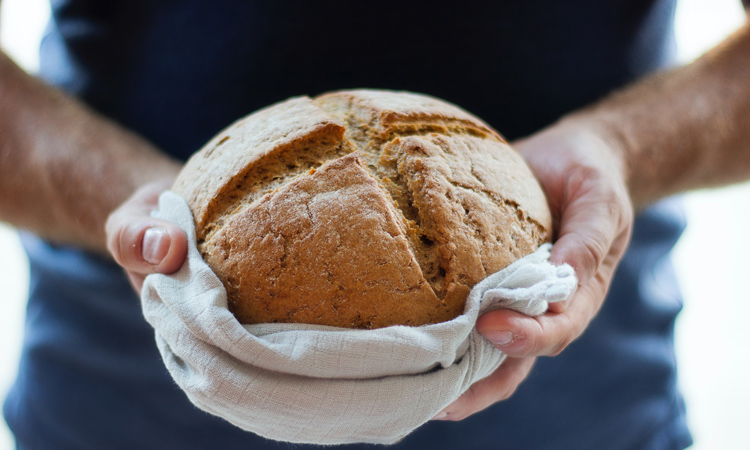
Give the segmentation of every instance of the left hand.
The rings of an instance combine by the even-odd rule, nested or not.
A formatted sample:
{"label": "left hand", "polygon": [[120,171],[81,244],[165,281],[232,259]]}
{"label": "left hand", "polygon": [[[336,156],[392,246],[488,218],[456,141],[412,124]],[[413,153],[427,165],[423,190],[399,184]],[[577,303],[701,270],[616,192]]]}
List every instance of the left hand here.
{"label": "left hand", "polygon": [[157,208],[159,195],[170,186],[171,180],[148,183],[141,187],[127,200],[109,215],[106,225],[107,245],[108,249],[118,264],[124,268],[135,291],[140,293],[145,277],[151,273],[172,273],[180,269],[187,256],[187,237],[184,231],[172,223],[151,217],[151,212]]}
{"label": "left hand", "polygon": [[535,357],[557,355],[583,333],[602,305],[615,270],[628,245],[633,221],[633,209],[627,187],[627,162],[617,144],[599,129],[580,119],[567,119],[515,144],[515,148],[526,158],[546,193],[555,222],[556,238],[550,260],[554,264],[568,263],[574,268],[580,285],[568,301],[552,304],[548,312],[538,317],[530,317],[511,310],[490,311],[479,318],[476,326],[478,331],[509,357],[493,374],[477,383],[434,418],[438,420],[460,420],[510,396],[529,373]]}

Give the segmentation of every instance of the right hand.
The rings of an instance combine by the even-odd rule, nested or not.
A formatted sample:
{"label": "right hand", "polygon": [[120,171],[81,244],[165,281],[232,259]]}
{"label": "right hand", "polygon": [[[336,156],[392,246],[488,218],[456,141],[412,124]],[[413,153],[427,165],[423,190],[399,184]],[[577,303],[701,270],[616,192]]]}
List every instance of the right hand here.
{"label": "right hand", "polygon": [[567,263],[573,267],[579,280],[578,288],[568,301],[551,304],[548,313],[535,317],[529,317],[510,310],[495,310],[480,316],[476,329],[511,357],[555,356],[581,335],[602,306],[616,268],[629,243],[634,214],[628,183],[630,169],[620,142],[591,120],[577,116],[563,120],[532,136],[514,144],[525,158],[540,181],[548,199],[555,223],[556,237],[549,261],[556,265]]}
{"label": "right hand", "polygon": [[140,293],[146,275],[153,273],[169,274],[179,270],[187,256],[187,237],[184,231],[173,223],[151,217],[150,212],[157,208],[159,195],[170,186],[170,182],[160,181],[147,184],[139,189],[127,200],[109,215],[106,224],[107,247],[117,263],[124,268],[136,292]]}
{"label": "right hand", "polygon": [[497,371],[476,383],[455,402],[444,409],[435,419],[461,420],[499,401],[506,400],[529,373],[535,357],[556,355],[583,333],[602,305],[616,268],[628,245],[633,219],[633,209],[627,188],[625,163],[619,146],[600,130],[582,122],[566,120],[513,145],[526,159],[546,192],[556,224],[557,238],[551,253],[550,262],[556,265],[568,263],[575,269],[580,285],[568,301],[551,304],[548,312],[534,318],[509,309],[500,309],[485,313],[477,321],[476,329],[510,358]]}

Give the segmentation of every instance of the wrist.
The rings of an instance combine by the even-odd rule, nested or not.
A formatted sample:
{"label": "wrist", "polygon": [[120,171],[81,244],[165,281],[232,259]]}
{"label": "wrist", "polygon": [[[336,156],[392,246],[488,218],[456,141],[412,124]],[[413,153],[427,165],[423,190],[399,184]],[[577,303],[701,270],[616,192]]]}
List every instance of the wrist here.
{"label": "wrist", "polygon": [[51,241],[82,246],[95,251],[105,251],[104,221],[109,214],[144,184],[159,180],[165,188],[169,187],[180,169],[181,163],[164,154],[146,140],[94,111],[85,105],[25,73],[0,52],[0,115],[3,119],[3,132],[0,138],[0,209],[0,219],[20,228],[27,229]]}
{"label": "wrist", "polygon": [[639,182],[636,177],[639,172],[636,161],[637,150],[636,143],[622,125],[622,121],[617,118],[615,113],[608,111],[603,111],[593,107],[570,114],[560,119],[557,126],[564,127],[575,132],[591,143],[589,148],[599,148],[602,164],[607,164],[611,174],[618,174],[632,203],[637,206],[642,204]]}

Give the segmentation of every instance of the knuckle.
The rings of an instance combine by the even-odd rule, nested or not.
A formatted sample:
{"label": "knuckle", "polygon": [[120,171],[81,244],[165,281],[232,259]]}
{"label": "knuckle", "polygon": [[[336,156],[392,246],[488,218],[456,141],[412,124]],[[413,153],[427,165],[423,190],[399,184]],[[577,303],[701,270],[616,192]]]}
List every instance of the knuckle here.
{"label": "knuckle", "polygon": [[118,264],[122,264],[122,254],[120,246],[122,229],[118,228],[110,229],[108,226],[106,236],[107,234],[107,246],[108,250],[112,256]]}
{"label": "knuckle", "polygon": [[503,401],[508,399],[514,395],[518,387],[518,385],[513,385],[504,390],[498,397],[497,401]]}
{"label": "knuckle", "polygon": [[468,417],[468,414],[467,414],[463,412],[449,412],[449,413],[446,417],[447,420],[454,421],[460,421]]}
{"label": "knuckle", "polygon": [[610,246],[608,238],[603,231],[591,231],[589,234],[580,236],[580,257],[579,268],[587,269],[590,274],[594,274],[603,262],[608,252]]}
{"label": "knuckle", "polygon": [[459,409],[454,409],[450,410],[445,418],[445,419],[451,421],[460,421],[468,417],[468,415],[465,411],[465,408],[457,408]]}
{"label": "knuckle", "polygon": [[573,320],[566,314],[561,315],[556,319],[563,322],[558,322],[559,325],[555,327],[557,331],[551,335],[551,339],[547,344],[544,350],[539,353],[548,356],[557,356],[565,350],[576,338],[583,330],[579,331],[578,321]]}
{"label": "knuckle", "polygon": [[564,338],[564,339],[555,343],[552,347],[549,352],[549,356],[557,356],[563,352],[572,341],[572,339],[568,338]]}
{"label": "knuckle", "polygon": [[609,204],[611,217],[617,218],[616,223],[618,227],[618,231],[624,231],[629,233],[633,223],[635,214],[633,206],[627,194],[628,193],[617,193],[613,192],[612,194],[613,198]]}
{"label": "knuckle", "polygon": [[105,233],[107,240],[107,246],[110,251],[114,256],[115,251],[119,250],[117,244],[120,238],[121,229],[120,222],[121,222],[120,217],[119,210],[114,210],[107,218],[105,224]]}
{"label": "knuckle", "polygon": [[624,192],[621,196],[619,200],[621,205],[620,209],[621,213],[621,220],[626,224],[632,224],[634,217],[635,213],[633,204],[624,187],[623,188]]}
{"label": "knuckle", "polygon": [[479,398],[477,392],[477,385],[472,386],[460,396],[458,400],[452,404],[450,408],[447,412],[446,420],[455,421],[459,421],[469,417],[472,413],[472,409]]}
{"label": "knuckle", "polygon": [[572,198],[577,198],[592,192],[596,192],[600,187],[599,181],[601,177],[600,171],[595,168],[587,166],[576,166],[569,171],[566,185],[567,197]]}

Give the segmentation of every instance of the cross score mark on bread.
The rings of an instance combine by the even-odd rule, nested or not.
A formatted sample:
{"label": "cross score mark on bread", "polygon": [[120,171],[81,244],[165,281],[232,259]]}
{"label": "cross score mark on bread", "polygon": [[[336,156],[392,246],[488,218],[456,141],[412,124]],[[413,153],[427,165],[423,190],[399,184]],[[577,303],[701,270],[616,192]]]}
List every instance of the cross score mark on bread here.
{"label": "cross score mark on bread", "polygon": [[434,98],[412,93],[358,90],[330,93],[315,98],[297,97],[258,111],[226,128],[189,160],[172,189],[186,200],[194,215],[200,253],[227,288],[229,308],[242,323],[287,322],[319,324],[351,328],[377,328],[397,324],[415,326],[449,320],[460,314],[472,285],[533,251],[551,237],[551,218],[543,192],[521,157],[491,127],[459,108]]}

